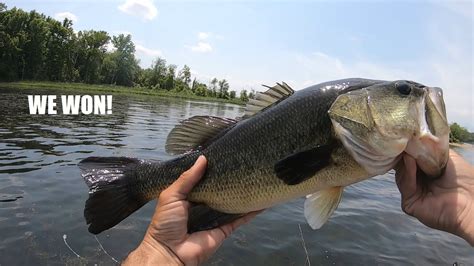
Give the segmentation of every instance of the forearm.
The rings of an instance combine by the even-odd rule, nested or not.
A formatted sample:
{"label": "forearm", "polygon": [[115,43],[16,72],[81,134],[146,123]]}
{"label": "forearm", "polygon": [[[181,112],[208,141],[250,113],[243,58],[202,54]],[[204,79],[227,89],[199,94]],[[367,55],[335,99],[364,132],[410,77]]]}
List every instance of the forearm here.
{"label": "forearm", "polygon": [[465,198],[465,204],[462,204],[463,208],[459,211],[458,215],[459,221],[460,219],[459,229],[456,234],[466,240],[470,245],[474,247],[474,167],[461,157],[457,154],[455,154],[459,162],[458,163],[456,168],[457,176],[457,181],[459,185],[458,191],[459,195],[463,195],[465,197],[458,196],[457,202],[462,202],[461,198]]}
{"label": "forearm", "polygon": [[122,265],[132,265],[130,266],[139,265],[183,265],[183,263],[177,258],[175,254],[166,247],[162,245],[158,244],[151,244],[144,240],[135,250],[131,252],[123,262]]}

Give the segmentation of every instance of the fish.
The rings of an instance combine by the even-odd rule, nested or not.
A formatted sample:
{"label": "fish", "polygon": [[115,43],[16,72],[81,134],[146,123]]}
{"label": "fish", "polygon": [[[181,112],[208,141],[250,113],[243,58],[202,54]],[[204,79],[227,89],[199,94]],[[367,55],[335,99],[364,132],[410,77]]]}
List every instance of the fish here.
{"label": "fish", "polygon": [[357,78],[351,78],[322,83],[295,91],[286,82],[279,83],[258,94],[246,104],[244,116],[237,118],[227,118],[212,116],[196,116],[183,120],[172,129],[167,138],[165,150],[176,157],[166,161],[149,160],[125,157],[90,157],[82,160],[79,164],[84,179],[89,188],[89,196],[85,204],[84,215],[90,233],[97,234],[113,227],[148,202],[159,197],[160,193],[169,186],[203,154],[207,159],[207,169],[203,177],[186,197],[192,203],[189,211],[188,232],[207,230],[232,221],[250,212],[265,209],[296,198],[306,197],[304,204],[304,215],[311,228],[318,229],[324,225],[340,203],[345,187],[378,175],[384,174],[395,167],[405,153],[414,157],[418,166],[429,180],[442,176],[448,160],[449,142],[449,131],[442,89],[407,80],[388,81]]}

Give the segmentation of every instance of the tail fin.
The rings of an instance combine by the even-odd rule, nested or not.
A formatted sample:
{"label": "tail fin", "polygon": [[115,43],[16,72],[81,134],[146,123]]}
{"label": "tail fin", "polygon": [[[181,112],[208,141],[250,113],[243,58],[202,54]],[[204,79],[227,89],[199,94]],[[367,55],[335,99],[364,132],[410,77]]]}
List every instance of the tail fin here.
{"label": "tail fin", "polygon": [[81,161],[79,164],[84,179],[89,188],[89,197],[85,205],[84,214],[86,221],[89,226],[88,230],[95,235],[114,226],[120,222],[149,201],[137,194],[131,189],[134,182],[136,182],[135,175],[135,169],[141,162],[140,160],[126,157],[90,157]]}

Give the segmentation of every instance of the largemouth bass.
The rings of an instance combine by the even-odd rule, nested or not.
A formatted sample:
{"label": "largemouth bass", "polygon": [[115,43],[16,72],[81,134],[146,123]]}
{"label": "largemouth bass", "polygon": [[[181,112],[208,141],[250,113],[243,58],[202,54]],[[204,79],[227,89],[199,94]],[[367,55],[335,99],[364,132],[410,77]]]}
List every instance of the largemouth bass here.
{"label": "largemouth bass", "polygon": [[345,79],[318,84],[295,92],[286,83],[278,84],[250,100],[246,107],[244,116],[236,119],[205,116],[197,116],[184,120],[173,129],[167,138],[166,151],[172,154],[180,154],[177,158],[163,162],[122,157],[90,157],[80,162],[83,177],[90,189],[84,213],[90,232],[96,234],[113,227],[149,201],[155,198],[193,164],[199,155],[205,155],[208,161],[207,172],[187,197],[194,204],[189,213],[188,231],[192,232],[212,228],[231,221],[249,212],[267,208],[298,197],[307,196],[304,206],[304,214],[311,228],[320,228],[328,219],[337,207],[342,197],[344,187],[377,175],[384,174],[395,166],[405,152],[414,157],[419,167],[429,179],[441,176],[448,161],[448,142],[449,128],[441,89],[427,86],[411,81],[389,81],[358,79]]}

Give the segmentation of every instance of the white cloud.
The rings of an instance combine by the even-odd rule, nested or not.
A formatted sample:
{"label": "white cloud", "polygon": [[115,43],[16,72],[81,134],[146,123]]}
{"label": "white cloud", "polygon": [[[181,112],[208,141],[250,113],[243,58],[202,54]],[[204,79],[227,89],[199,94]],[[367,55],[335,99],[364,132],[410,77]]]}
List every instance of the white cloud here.
{"label": "white cloud", "polygon": [[126,0],[124,3],[118,6],[118,9],[123,12],[127,14],[139,17],[145,20],[151,20],[155,18],[158,14],[158,11],[152,0]]}
{"label": "white cloud", "polygon": [[157,49],[152,49],[142,46],[144,45],[137,44],[135,47],[138,54],[144,55],[150,57],[155,57],[162,56],[162,51]]}
{"label": "white cloud", "polygon": [[163,57],[163,54],[161,50],[152,48],[146,47],[139,42],[135,44],[136,53],[136,57],[138,58],[140,62],[139,61],[140,66],[144,68],[148,68],[157,57]]}
{"label": "white cloud", "polygon": [[460,15],[468,19],[473,19],[473,5],[472,1],[439,1],[435,2],[435,3],[453,12],[458,15]]}
{"label": "white cloud", "polygon": [[210,38],[217,38],[218,35],[214,35],[213,33],[209,32],[198,32],[197,35],[198,42],[194,45],[186,45],[184,46],[194,52],[201,53],[208,53],[213,51],[213,47],[212,47],[210,42],[209,41]]}
{"label": "white cloud", "polygon": [[66,18],[74,22],[77,22],[78,18],[75,14],[65,11],[67,12],[60,12],[55,14],[54,17],[57,20],[62,21]]}
{"label": "white cloud", "polygon": [[199,32],[198,35],[198,39],[200,40],[204,40],[208,38],[211,34],[212,33],[206,32]]}
{"label": "white cloud", "polygon": [[187,46],[191,51],[201,53],[207,53],[212,51],[213,49],[211,45],[207,42],[205,42],[199,41],[196,45],[192,46]]}

